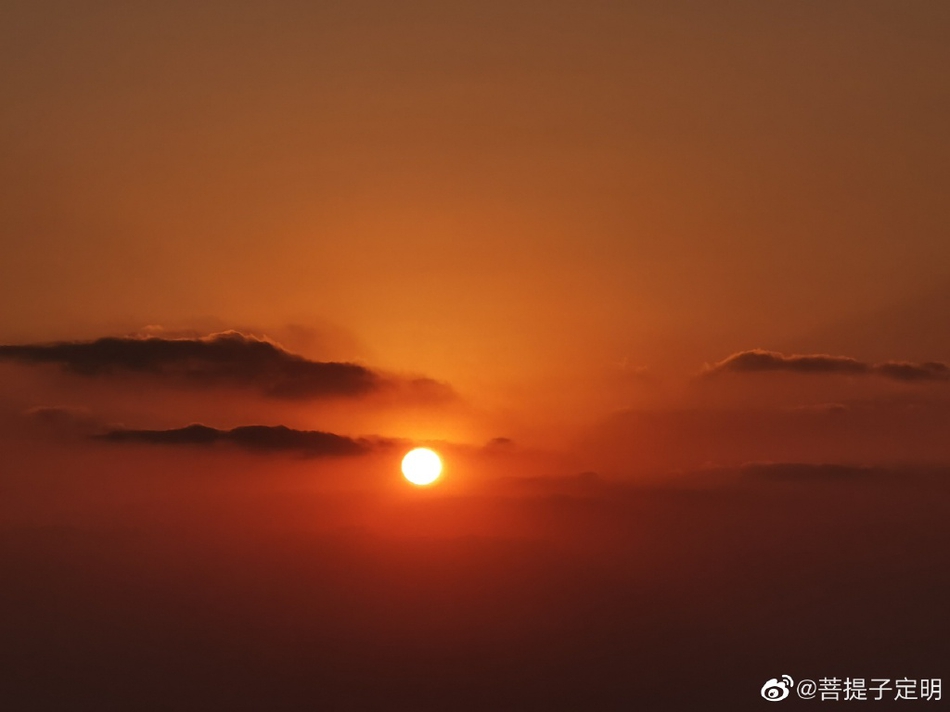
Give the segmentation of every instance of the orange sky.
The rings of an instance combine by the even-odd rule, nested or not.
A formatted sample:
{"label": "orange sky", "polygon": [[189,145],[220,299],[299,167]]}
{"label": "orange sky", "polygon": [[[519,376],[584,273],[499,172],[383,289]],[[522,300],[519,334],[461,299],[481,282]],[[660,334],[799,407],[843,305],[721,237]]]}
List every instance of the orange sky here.
{"label": "orange sky", "polygon": [[[398,417],[364,423],[392,434],[472,439],[509,434],[548,445],[617,411],[709,405],[690,380],[705,366],[747,349],[839,354],[872,362],[950,360],[950,243],[947,211],[950,17],[943,3],[806,2],[792,5],[665,3],[646,10],[627,3],[255,3],[235,1],[194,7],[192,3],[5,3],[0,13],[0,65],[6,98],[0,112],[0,342],[22,343],[129,333],[150,325],[208,333],[233,328],[265,335],[310,358],[356,360],[387,371],[421,374],[453,385],[471,410],[438,427],[406,427]],[[807,406],[843,397],[823,383],[801,400],[758,397],[764,379],[728,390],[714,405],[733,404],[748,389],[756,406]],[[861,379],[844,398],[879,398],[875,379]],[[931,385],[927,393],[943,399],[943,384]]]}
{"label": "orange sky", "polygon": [[[13,710],[476,712],[761,710],[764,681],[829,677],[939,682],[950,668],[950,328],[950,4],[944,0],[657,0],[336,0],[1,0],[0,26],[0,707]],[[403,455],[417,445],[438,450],[445,469],[432,487],[410,485],[399,473]]]}

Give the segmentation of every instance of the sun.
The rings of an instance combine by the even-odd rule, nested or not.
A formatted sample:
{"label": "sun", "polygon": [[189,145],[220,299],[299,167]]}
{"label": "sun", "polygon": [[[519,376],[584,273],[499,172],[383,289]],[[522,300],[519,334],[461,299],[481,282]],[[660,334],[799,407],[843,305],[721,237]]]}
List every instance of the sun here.
{"label": "sun", "polygon": [[403,459],[401,468],[404,476],[408,481],[416,485],[430,485],[438,479],[442,470],[442,462],[438,454],[429,448],[416,448],[407,453]]}

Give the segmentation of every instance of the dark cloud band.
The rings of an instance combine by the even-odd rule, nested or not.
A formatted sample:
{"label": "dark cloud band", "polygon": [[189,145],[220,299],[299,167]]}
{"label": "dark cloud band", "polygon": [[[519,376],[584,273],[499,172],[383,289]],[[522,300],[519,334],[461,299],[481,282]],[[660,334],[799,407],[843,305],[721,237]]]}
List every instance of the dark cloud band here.
{"label": "dark cloud band", "polygon": [[950,381],[950,365],[938,362],[917,363],[890,361],[879,363],[867,363],[848,357],[823,354],[791,355],[758,349],[736,353],[707,368],[702,375],[711,376],[726,373],[782,372],[812,374],[876,375],[894,380],[905,381]]}
{"label": "dark cloud band", "polygon": [[313,361],[288,351],[273,342],[235,332],[226,332],[201,338],[110,337],[89,341],[26,345],[0,345],[0,359],[30,364],[57,364],[72,373],[90,377],[123,374],[137,374],[174,380],[194,385],[227,385],[253,389],[275,398],[310,398],[363,395],[385,388],[388,379],[365,367],[351,363]]}
{"label": "dark cloud band", "polygon": [[222,430],[198,424],[181,428],[166,430],[114,430],[94,437],[95,439],[118,443],[135,443],[170,446],[209,446],[221,443],[229,443],[248,450],[263,452],[295,452],[314,457],[325,456],[360,456],[388,446],[392,443],[386,440],[356,439],[325,432],[296,430],[282,426],[264,426],[258,425],[238,427],[230,430]]}

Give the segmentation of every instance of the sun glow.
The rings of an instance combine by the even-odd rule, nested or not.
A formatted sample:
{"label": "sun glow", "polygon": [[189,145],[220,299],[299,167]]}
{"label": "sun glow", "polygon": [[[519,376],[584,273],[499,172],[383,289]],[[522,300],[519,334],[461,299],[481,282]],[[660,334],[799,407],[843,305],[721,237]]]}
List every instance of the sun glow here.
{"label": "sun glow", "polygon": [[439,478],[442,470],[442,462],[438,454],[429,448],[416,448],[407,453],[403,459],[401,468],[404,476],[411,483],[422,486],[431,484]]}

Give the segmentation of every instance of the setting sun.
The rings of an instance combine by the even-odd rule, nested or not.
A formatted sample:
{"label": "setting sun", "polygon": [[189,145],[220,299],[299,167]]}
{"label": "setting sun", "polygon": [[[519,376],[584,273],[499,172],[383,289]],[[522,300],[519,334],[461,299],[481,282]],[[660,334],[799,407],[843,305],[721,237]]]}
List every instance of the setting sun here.
{"label": "setting sun", "polygon": [[408,481],[416,485],[430,485],[440,476],[442,469],[442,463],[438,454],[429,448],[416,448],[407,453],[403,459],[401,468],[404,476]]}

